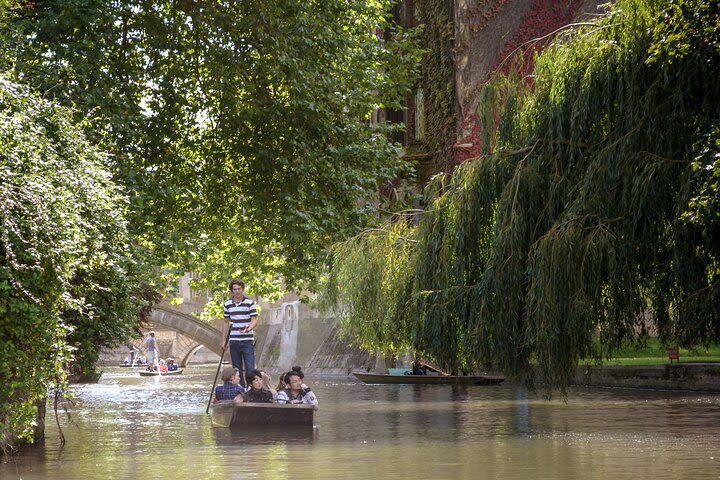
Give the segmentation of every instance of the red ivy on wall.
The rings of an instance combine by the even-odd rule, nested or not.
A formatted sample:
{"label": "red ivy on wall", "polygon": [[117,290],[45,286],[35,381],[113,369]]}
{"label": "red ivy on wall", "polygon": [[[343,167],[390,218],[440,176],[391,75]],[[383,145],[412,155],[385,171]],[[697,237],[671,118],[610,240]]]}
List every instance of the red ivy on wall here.
{"label": "red ivy on wall", "polygon": [[[520,46],[535,39],[542,37],[572,22],[580,2],[576,0],[535,0],[532,8],[525,17],[523,21],[495,62],[493,70]],[[539,51],[553,38],[549,37],[541,41],[530,43],[524,48],[524,57],[523,72],[528,73],[532,68],[531,61],[535,52]],[[509,66],[510,62],[505,62],[502,68],[505,74]]]}
{"label": "red ivy on wall", "polygon": [[[539,51],[552,40],[551,36],[539,42],[530,42],[534,39],[542,37],[572,22],[575,17],[580,1],[576,0],[535,0],[532,7],[494,62],[492,72],[500,68],[506,74],[512,64],[507,57],[513,54],[517,48],[527,43],[523,49],[523,58],[522,67],[523,73],[529,73],[532,69],[532,60],[535,53]],[[455,145],[455,159],[458,164],[462,163],[481,154],[481,140],[479,136],[479,124],[480,120],[476,114],[472,113],[461,120],[459,131],[469,131]],[[472,16],[477,19],[470,28],[473,33],[483,30],[492,17],[498,14],[506,4],[507,0],[497,0],[483,4]],[[466,104],[465,112],[471,107]]]}

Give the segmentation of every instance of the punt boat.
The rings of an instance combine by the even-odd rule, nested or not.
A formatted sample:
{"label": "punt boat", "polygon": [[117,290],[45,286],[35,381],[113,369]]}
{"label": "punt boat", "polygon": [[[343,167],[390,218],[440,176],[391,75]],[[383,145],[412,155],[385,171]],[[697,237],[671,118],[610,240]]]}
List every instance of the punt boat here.
{"label": "punt boat", "polygon": [[403,374],[381,374],[357,372],[353,372],[353,375],[361,381],[367,384],[439,384],[466,385],[498,385],[504,381],[506,377],[489,375],[467,376],[444,375],[434,374],[421,375]]}
{"label": "punt boat", "polygon": [[178,370],[170,371],[161,373],[157,371],[150,371],[146,370],[140,371],[138,372],[140,376],[161,376],[178,375],[183,373],[183,369],[179,368]]}
{"label": "punt boat", "polygon": [[301,404],[255,403],[251,402],[237,404],[231,401],[221,401],[210,406],[212,422],[215,426],[235,428],[266,426],[305,427],[313,428],[314,414],[317,409],[317,405]]}

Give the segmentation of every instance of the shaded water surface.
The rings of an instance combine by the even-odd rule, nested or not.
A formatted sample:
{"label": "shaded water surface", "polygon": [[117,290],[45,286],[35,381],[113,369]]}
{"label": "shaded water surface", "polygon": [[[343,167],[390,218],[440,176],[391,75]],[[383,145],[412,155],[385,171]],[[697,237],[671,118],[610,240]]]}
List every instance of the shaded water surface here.
{"label": "shaded water surface", "polygon": [[61,418],[67,444],[60,446],[54,419],[49,413],[46,443],[0,464],[0,479],[130,479],[175,480],[212,478],[231,479],[341,478],[346,479],[523,479],[720,478],[720,395],[623,390],[571,389],[566,402],[560,399],[547,401],[514,385],[461,387],[406,385],[367,386],[350,378],[305,378],[321,400],[314,431],[237,433],[213,427],[205,411],[215,366],[190,366],[182,375],[162,378],[141,377],[129,369],[108,368],[98,384],[77,386],[75,404],[69,408],[71,419]]}

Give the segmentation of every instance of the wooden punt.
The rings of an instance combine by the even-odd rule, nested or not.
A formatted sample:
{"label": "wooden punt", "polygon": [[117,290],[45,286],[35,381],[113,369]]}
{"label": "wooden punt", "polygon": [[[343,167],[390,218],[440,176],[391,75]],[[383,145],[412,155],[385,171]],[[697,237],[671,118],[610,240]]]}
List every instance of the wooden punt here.
{"label": "wooden punt", "polygon": [[210,410],[212,421],[215,426],[236,428],[249,427],[304,427],[313,428],[314,414],[317,409],[316,405],[304,404],[244,403],[237,404],[231,401],[212,404]]}
{"label": "wooden punt", "polygon": [[170,371],[161,373],[156,371],[150,371],[146,370],[138,372],[140,376],[161,376],[178,375],[183,373],[183,369],[179,368],[178,370]]}
{"label": "wooden punt", "polygon": [[489,375],[471,376],[437,375],[430,374],[428,375],[399,375],[353,372],[353,375],[361,381],[367,384],[441,384],[468,385],[496,385],[502,383],[506,377]]}

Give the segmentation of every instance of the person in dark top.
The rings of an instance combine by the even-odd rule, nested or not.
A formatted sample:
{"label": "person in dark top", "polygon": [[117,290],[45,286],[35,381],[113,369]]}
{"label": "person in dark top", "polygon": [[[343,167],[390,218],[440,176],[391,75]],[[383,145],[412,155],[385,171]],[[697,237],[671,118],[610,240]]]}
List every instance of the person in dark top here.
{"label": "person in dark top", "polygon": [[273,403],[273,393],[265,389],[262,374],[263,373],[255,368],[246,374],[246,380],[249,387],[243,396],[245,402]]}
{"label": "person in dark top", "polygon": [[412,375],[427,375],[427,370],[426,366],[421,363],[422,362],[415,360],[412,364]]}
{"label": "person in dark top", "polygon": [[178,365],[176,364],[175,363],[173,358],[171,357],[167,359],[167,365],[168,371],[174,371],[178,370]]}
{"label": "person in dark top", "polygon": [[215,392],[215,397],[216,401],[235,400],[240,402],[244,401],[242,395],[246,390],[240,385],[240,374],[238,369],[233,367],[227,367],[223,370],[222,377],[224,384],[216,387]]}
{"label": "person in dark top", "polygon": [[277,395],[277,391],[272,385],[272,379],[269,373],[264,370],[259,370],[262,376],[263,382],[263,389],[268,390],[273,396],[273,402],[275,402]]}

